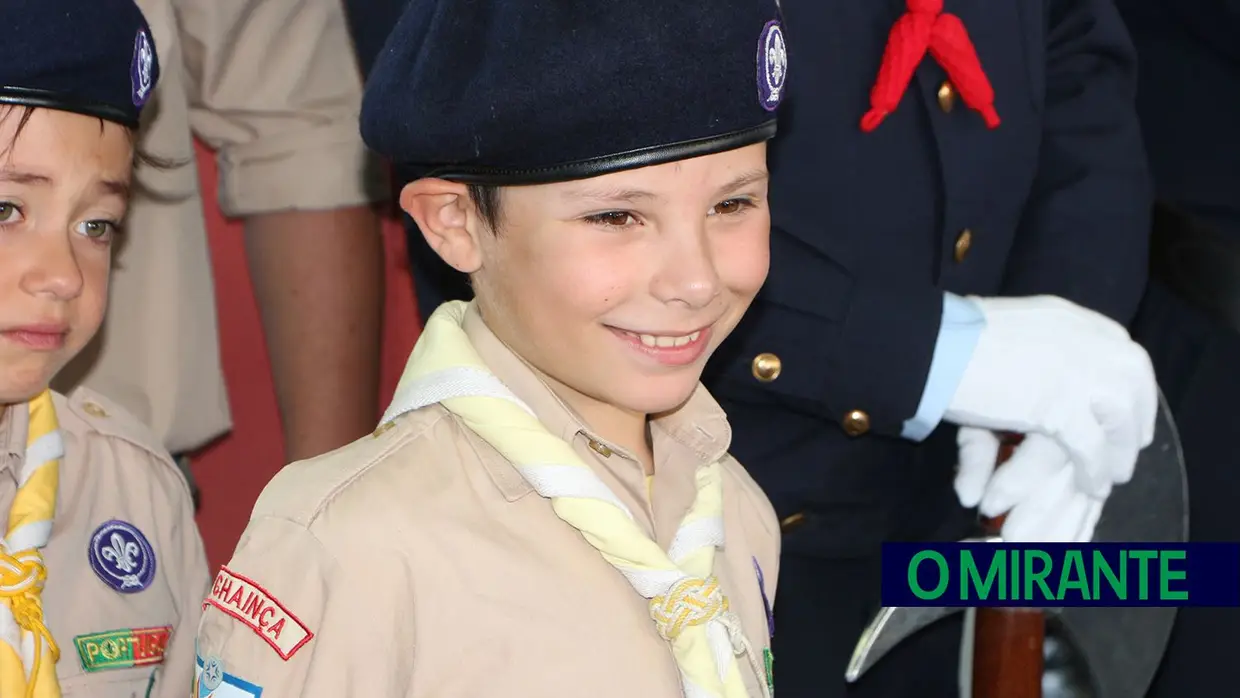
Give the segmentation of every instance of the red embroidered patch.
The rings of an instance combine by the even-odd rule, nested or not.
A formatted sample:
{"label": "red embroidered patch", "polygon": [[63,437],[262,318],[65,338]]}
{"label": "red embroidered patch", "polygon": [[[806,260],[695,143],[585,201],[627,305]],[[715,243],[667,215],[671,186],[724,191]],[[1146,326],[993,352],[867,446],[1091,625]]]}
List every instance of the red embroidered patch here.
{"label": "red embroidered patch", "polygon": [[294,615],[257,583],[222,566],[202,607],[213,606],[250,628],[273,648],[281,658],[287,661],[303,646],[313,638],[313,633]]}

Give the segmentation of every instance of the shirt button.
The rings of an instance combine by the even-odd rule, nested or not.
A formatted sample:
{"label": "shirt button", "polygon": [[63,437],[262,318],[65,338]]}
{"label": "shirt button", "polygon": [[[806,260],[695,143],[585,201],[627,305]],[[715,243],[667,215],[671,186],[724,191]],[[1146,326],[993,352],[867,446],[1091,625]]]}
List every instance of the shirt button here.
{"label": "shirt button", "polygon": [[959,235],[954,245],[954,258],[957,263],[963,262],[970,250],[973,237],[971,230],[966,228]]}
{"label": "shirt button", "polygon": [[937,92],[937,98],[939,106],[944,113],[950,113],[953,109],[956,97],[956,90],[949,80],[945,80],[940,86]]}
{"label": "shirt button", "polygon": [[383,423],[372,432],[372,437],[376,438],[382,435],[395,426],[394,420]]}
{"label": "shirt button", "polygon": [[97,418],[106,418],[109,416],[107,411],[100,405],[94,402],[85,402],[83,405],[83,410],[90,415]]}
{"label": "shirt button", "polygon": [[608,459],[614,452],[608,447],[595,439],[588,439],[587,441],[589,447],[601,456]]}
{"label": "shirt button", "polygon": [[772,382],[778,378],[782,370],[782,363],[779,357],[771,353],[761,353],[754,358],[751,365],[752,374],[758,380],[762,382]]}
{"label": "shirt button", "polygon": [[844,418],[842,422],[842,426],[845,432],[850,436],[856,437],[865,434],[870,428],[870,418],[868,414],[861,410],[852,410]]}

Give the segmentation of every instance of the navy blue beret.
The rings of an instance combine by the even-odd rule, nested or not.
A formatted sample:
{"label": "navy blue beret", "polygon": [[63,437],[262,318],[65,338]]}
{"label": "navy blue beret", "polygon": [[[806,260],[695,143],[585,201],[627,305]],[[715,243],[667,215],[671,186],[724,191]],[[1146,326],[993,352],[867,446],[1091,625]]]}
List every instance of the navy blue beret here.
{"label": "navy blue beret", "polygon": [[150,28],[134,0],[5,0],[2,10],[6,34],[0,44],[0,103],[57,109],[93,116],[137,128],[141,110],[151,95],[160,72]]}
{"label": "navy blue beret", "polygon": [[777,0],[411,0],[377,60],[366,86],[361,115],[362,136],[371,149],[391,160],[406,178],[429,176],[485,184],[528,184],[576,179],[723,151],[766,140],[775,134],[775,111],[784,94],[788,64]]}

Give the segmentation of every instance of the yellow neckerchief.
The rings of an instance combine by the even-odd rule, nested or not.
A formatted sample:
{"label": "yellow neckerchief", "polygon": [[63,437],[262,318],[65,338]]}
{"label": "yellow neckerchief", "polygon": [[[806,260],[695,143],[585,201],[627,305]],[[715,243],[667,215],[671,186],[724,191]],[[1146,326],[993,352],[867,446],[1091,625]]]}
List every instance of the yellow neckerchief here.
{"label": "yellow neckerchief", "polygon": [[649,611],[660,635],[670,642],[687,698],[749,698],[736,657],[745,656],[760,677],[761,662],[751,649],[713,573],[716,548],[724,545],[722,471],[718,461],[696,471],[697,496],[667,552],[643,532],[626,507],[564,440],[550,433],[527,406],[510,392],[482,361],[461,326],[469,304],[460,301],[445,303],[428,319],[404,371],[392,403],[381,421],[387,423],[403,413],[436,403],[441,404],[510,461],[540,495],[549,498],[557,516],[580,531],[585,540],[626,577],[640,595],[649,600]]}
{"label": "yellow neckerchief", "polygon": [[0,542],[0,698],[61,698],[55,668],[60,651],[44,623],[40,595],[47,577],[40,549],[49,541],[55,509],[60,461],[63,457],[64,448],[50,390],[45,390],[28,403],[29,417],[25,456],[18,474],[18,488],[9,514],[6,535]]}

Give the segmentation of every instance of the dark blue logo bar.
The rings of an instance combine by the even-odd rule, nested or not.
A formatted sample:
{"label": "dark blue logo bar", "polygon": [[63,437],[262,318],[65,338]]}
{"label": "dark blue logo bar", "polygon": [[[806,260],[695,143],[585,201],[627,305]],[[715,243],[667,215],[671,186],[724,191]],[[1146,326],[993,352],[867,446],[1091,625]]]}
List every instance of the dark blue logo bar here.
{"label": "dark blue logo bar", "polygon": [[1204,543],[1182,544],[1148,543],[1032,544],[989,543],[884,543],[882,550],[882,603],[886,606],[943,606],[966,607],[1171,606],[1240,607],[1240,543]]}

